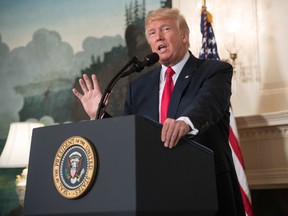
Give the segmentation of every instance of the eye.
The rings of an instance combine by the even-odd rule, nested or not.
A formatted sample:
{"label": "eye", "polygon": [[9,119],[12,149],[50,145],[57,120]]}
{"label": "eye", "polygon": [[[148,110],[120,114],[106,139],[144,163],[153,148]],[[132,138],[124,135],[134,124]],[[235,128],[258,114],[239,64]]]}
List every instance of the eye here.
{"label": "eye", "polygon": [[148,36],[153,36],[155,33],[155,31],[149,31],[148,34]]}
{"label": "eye", "polygon": [[163,32],[166,32],[170,30],[170,27],[168,26],[163,26],[162,29]]}

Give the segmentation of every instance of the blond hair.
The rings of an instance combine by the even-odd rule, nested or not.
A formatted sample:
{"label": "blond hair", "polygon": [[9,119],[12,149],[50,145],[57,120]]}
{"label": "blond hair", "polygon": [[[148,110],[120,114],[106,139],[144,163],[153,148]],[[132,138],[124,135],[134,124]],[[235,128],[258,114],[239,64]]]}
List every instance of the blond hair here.
{"label": "blond hair", "polygon": [[[145,21],[145,25],[146,27],[148,23],[154,20],[163,19],[170,19],[174,20],[177,24],[179,29],[182,34],[188,34],[188,39],[190,31],[187,23],[186,20],[183,15],[181,15],[178,9],[170,8],[158,8],[160,9],[150,11],[147,16]],[[190,45],[188,40],[187,44],[189,48]],[[147,38],[147,33],[145,30],[145,32]]]}

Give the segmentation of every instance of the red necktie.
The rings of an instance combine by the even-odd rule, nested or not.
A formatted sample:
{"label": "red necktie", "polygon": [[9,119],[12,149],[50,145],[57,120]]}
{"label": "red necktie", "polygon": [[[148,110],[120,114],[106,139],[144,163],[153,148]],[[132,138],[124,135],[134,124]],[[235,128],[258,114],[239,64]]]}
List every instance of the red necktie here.
{"label": "red necktie", "polygon": [[174,86],[174,85],[172,77],[175,73],[173,69],[170,67],[168,67],[166,71],[166,79],[165,84],[162,95],[161,104],[161,116],[160,121],[162,124],[165,120],[167,116],[168,108],[170,100]]}

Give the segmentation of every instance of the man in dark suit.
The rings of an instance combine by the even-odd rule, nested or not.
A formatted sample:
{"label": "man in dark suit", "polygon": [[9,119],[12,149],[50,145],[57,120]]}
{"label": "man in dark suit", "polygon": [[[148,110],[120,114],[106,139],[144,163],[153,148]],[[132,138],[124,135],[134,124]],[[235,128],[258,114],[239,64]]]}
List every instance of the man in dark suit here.
{"label": "man in dark suit", "polygon": [[[125,114],[129,115],[132,114],[142,115],[163,123],[161,138],[165,147],[170,148],[177,146],[179,140],[184,136],[189,136],[194,140],[214,151],[219,208],[216,216],[243,216],[245,215],[238,182],[228,141],[229,129],[229,113],[231,90],[232,66],[227,63],[215,60],[202,60],[195,58],[189,50],[189,28],[183,16],[176,9],[164,9],[163,8],[150,12],[147,17],[145,25],[147,39],[152,51],[159,55],[159,62],[161,66],[143,75],[131,83],[127,91],[127,95],[125,103]],[[91,119],[95,119],[97,107],[102,96],[96,76],[92,74],[92,83],[88,76],[84,74],[79,81],[83,94],[74,89],[73,92],[81,101],[85,110]],[[172,74],[172,92],[167,113],[162,108],[161,102],[165,89],[165,83],[169,76],[164,73],[168,67]]]}

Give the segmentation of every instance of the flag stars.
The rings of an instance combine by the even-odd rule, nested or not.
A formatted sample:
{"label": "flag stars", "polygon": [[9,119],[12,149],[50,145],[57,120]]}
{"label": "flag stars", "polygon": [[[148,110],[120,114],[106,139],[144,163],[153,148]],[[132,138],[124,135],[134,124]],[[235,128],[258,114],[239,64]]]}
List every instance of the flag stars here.
{"label": "flag stars", "polygon": [[216,44],[216,41],[214,37],[212,37],[212,38],[208,40],[209,45],[210,44],[214,44],[212,45]]}

